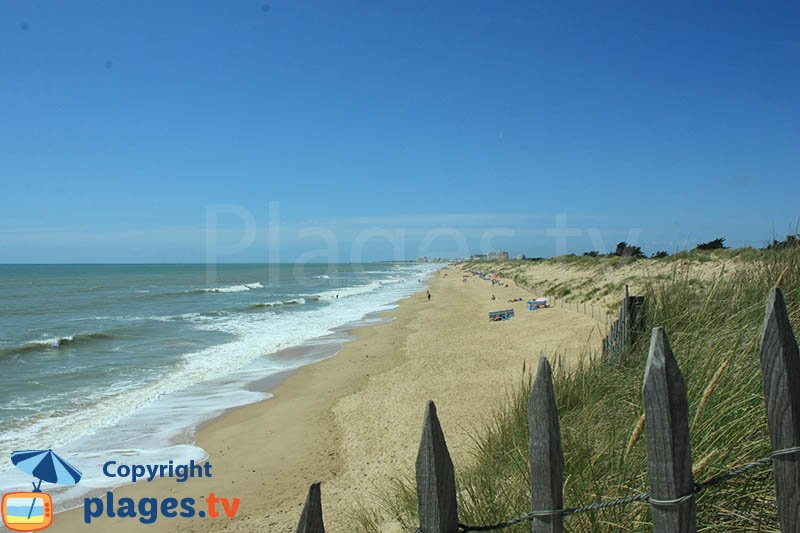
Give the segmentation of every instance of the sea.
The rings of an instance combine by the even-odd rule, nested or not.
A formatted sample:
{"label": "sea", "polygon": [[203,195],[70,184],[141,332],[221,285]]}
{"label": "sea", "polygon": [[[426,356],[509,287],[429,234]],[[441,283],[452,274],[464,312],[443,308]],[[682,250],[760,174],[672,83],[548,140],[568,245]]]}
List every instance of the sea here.
{"label": "sea", "polygon": [[400,300],[426,288],[425,280],[441,266],[432,263],[380,263],[361,264],[75,265],[0,265],[0,493],[29,489],[32,477],[17,470],[10,461],[11,451],[51,448],[85,474],[78,485],[63,490],[46,483],[41,488],[52,493],[62,491],[56,510],[73,506],[88,493],[104,491],[121,481],[102,475],[101,466],[109,459],[128,464],[180,464],[207,459],[207,453],[193,443],[197,426],[231,408],[269,398],[269,389],[290,371],[334,355],[353,328],[385,320],[378,314],[393,309]]}

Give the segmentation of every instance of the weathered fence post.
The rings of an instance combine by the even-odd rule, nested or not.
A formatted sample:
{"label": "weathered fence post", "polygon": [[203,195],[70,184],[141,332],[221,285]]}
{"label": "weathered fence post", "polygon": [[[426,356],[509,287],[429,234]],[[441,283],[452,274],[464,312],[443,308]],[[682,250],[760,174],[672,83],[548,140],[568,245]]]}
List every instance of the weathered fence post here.
{"label": "weathered fence post", "polygon": [[620,341],[621,349],[625,349],[628,345],[628,326],[627,303],[629,301],[627,285],[626,287],[626,296],[622,306],[620,310]]}
{"label": "weathered fence post", "polygon": [[459,529],[458,524],[454,469],[447,447],[443,432],[437,416],[434,402],[430,400],[427,404],[420,446],[416,462],[416,479],[420,528],[423,533],[457,533]]}
{"label": "weathered fence post", "polygon": [[320,482],[315,482],[310,486],[300,519],[296,529],[296,533],[325,533],[323,518],[321,501]]}
{"label": "weathered fence post", "polygon": [[[790,324],[782,293],[779,288],[772,288],[769,294],[760,354],[760,365],[772,450],[779,450],[800,445],[800,368],[800,357],[797,343]],[[779,521],[783,532],[795,531],[800,525],[800,458],[797,454],[777,455],[773,460],[773,465]]]}
{"label": "weathered fence post", "polygon": [[[529,457],[531,473],[531,501],[533,510],[554,510],[563,508],[563,475],[564,463],[561,445],[559,418],[552,385],[552,371],[547,358],[541,358],[528,403]],[[563,515],[534,518],[532,522],[532,533],[561,533],[563,529]]]}
{"label": "weathered fence post", "polygon": [[645,320],[644,296],[634,296],[630,298],[629,314],[630,320],[630,327],[634,332],[641,333]]}
{"label": "weathered fence post", "polygon": [[616,361],[619,355],[619,346],[620,324],[619,320],[615,320],[612,325],[611,332],[611,360],[612,362]]}
{"label": "weathered fence post", "polygon": [[613,362],[636,341],[644,324],[644,296],[630,296],[627,284],[625,290],[625,296],[620,307],[618,318],[608,326],[609,318],[607,312],[605,315],[606,325],[610,329],[603,347],[603,352],[609,362]]}
{"label": "weathered fence post", "polygon": [[643,385],[643,395],[645,412],[649,483],[651,488],[651,504],[654,533],[687,533],[696,531],[696,504],[693,496],[680,503],[658,504],[691,494],[693,490],[692,464],[688,422],[688,405],[685,383],[662,327],[653,328]]}

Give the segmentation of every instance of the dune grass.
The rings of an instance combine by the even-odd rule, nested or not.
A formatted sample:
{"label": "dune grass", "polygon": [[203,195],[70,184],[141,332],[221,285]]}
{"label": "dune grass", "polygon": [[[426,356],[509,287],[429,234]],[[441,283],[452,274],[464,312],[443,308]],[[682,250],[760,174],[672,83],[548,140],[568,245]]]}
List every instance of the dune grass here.
{"label": "dune grass", "polygon": [[[683,373],[689,394],[691,440],[696,482],[765,455],[770,450],[758,363],[760,338],[768,291],[785,270],[782,286],[795,332],[800,332],[800,249],[747,253],[748,267],[717,275],[711,283],[697,284],[676,269],[671,277],[645,280],[647,327],[664,326]],[[565,463],[565,506],[573,506],[648,491],[641,385],[649,338],[645,332],[615,366],[588,355],[577,367],[566,368],[554,357],[554,387],[559,408]],[[472,463],[457,466],[460,522],[472,524],[491,524],[529,510],[529,482],[525,409],[531,375],[525,375],[509,400],[476,435]],[[766,468],[698,495],[698,531],[778,531],[771,469]],[[357,513],[352,524],[355,531],[380,531],[387,518],[411,532],[417,524],[415,491],[411,471],[407,480],[395,480],[380,497],[381,508]],[[627,506],[566,517],[566,531],[651,531],[648,505],[636,502]],[[530,531],[529,523],[504,530],[514,532]]]}

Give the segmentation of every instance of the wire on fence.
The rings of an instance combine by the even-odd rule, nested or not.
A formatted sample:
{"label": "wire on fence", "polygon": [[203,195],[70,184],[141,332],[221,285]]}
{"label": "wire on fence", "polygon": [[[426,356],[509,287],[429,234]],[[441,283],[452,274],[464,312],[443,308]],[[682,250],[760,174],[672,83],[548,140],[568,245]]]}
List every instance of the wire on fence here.
{"label": "wire on fence", "polygon": [[[800,452],[800,446],[795,446],[774,451],[759,459],[713,477],[701,483],[695,483],[693,492],[672,500],[658,500],[653,498],[649,492],[636,494],[626,497],[569,508],[552,510],[537,510],[491,525],[466,525],[459,523],[459,531],[462,533],[501,530],[523,522],[531,521],[536,518],[559,515],[566,516],[585,512],[601,510],[606,508],[644,501],[660,507],[677,506],[688,500],[704,490],[745,474],[755,469],[769,465],[776,457],[793,454]],[[421,529],[417,528],[414,533],[423,533]]]}

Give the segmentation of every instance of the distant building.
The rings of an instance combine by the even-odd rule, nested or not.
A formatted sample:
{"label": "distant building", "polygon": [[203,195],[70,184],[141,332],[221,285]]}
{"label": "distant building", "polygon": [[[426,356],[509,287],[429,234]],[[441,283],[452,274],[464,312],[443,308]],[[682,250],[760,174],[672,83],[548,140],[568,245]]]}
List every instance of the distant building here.
{"label": "distant building", "polygon": [[490,260],[508,260],[509,256],[508,252],[502,251],[497,251],[499,252],[494,252],[487,254],[487,258]]}
{"label": "distant building", "polygon": [[474,254],[470,256],[470,260],[475,261],[500,260],[508,260],[509,256],[508,252],[502,251],[493,252],[486,254]]}

